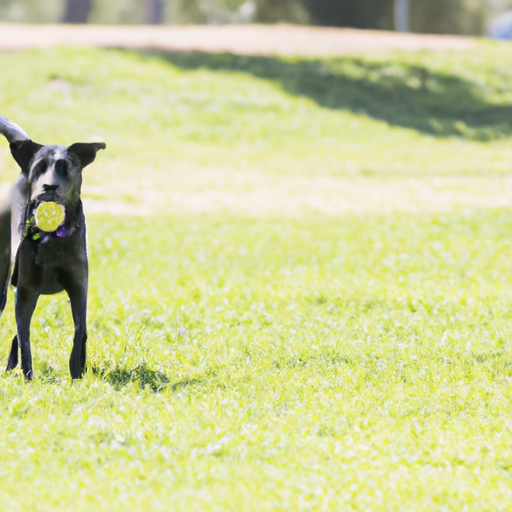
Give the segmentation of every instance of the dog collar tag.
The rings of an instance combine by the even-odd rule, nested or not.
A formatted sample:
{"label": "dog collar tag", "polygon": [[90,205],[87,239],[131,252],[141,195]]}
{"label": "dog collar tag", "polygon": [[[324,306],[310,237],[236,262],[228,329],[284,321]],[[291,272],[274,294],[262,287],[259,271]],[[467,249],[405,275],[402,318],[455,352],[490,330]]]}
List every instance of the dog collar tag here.
{"label": "dog collar tag", "polygon": [[54,232],[61,226],[65,219],[65,209],[63,205],[53,202],[42,202],[37,208],[35,212],[35,224],[41,231],[48,232]]}

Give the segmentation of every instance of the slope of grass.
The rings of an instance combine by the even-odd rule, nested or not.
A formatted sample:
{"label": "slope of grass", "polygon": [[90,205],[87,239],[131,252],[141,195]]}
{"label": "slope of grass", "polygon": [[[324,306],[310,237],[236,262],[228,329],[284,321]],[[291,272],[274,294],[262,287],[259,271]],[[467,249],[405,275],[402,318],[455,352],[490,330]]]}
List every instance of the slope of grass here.
{"label": "slope of grass", "polygon": [[[149,54],[112,50],[55,49],[1,54],[0,100],[4,114],[18,121],[36,140],[68,143],[102,137],[110,144],[101,165],[88,169],[84,193],[105,211],[105,203],[127,204],[137,211],[159,213],[235,209],[249,213],[269,211],[299,214],[313,210],[325,213],[338,213],[361,206],[370,210],[463,207],[473,204],[496,206],[507,204],[510,191],[510,79],[503,64],[512,50],[508,46],[482,42],[475,51],[435,53],[430,52],[386,54],[372,57],[322,60],[279,59],[191,54]],[[11,181],[17,172],[4,151],[0,163],[3,177]]]}
{"label": "slope of grass", "polygon": [[[434,53],[400,53],[364,59],[344,58],[323,61],[178,54],[155,55],[111,50],[50,49],[1,55],[2,79],[0,96],[5,114],[19,121],[37,141],[72,140],[100,135],[110,142],[108,158],[122,158],[132,173],[136,166],[172,166],[247,169],[277,173],[318,173],[332,175],[358,173],[422,175],[426,173],[469,174],[507,171],[508,144],[499,140],[510,136],[510,76],[505,65],[512,48],[483,42],[477,51]],[[483,138],[495,142],[483,145]]]}
{"label": "slope of grass", "polygon": [[[3,113],[21,124],[37,141],[66,143],[103,137],[109,147],[83,175],[87,207],[104,212],[88,215],[91,270],[88,371],[82,382],[70,382],[67,366],[73,332],[66,297],[42,297],[33,322],[34,381],[28,384],[16,374],[0,376],[0,502],[5,510],[424,510],[506,511],[512,501],[510,423],[512,380],[510,263],[512,222],[511,208],[475,208],[482,202],[507,204],[510,187],[510,78],[503,64],[512,52],[509,47],[483,43],[473,52],[393,54],[354,59],[286,60],[197,55],[152,55],[113,50],[60,49],[0,54],[0,100]],[[14,329],[12,296],[0,325],[0,353],[6,357]],[[17,173],[4,144],[0,153],[0,172],[5,185]]]}

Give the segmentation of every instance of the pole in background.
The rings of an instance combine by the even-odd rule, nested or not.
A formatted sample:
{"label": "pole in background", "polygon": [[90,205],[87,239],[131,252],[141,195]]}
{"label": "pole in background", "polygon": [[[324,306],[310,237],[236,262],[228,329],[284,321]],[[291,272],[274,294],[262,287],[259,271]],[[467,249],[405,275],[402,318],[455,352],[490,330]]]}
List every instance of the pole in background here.
{"label": "pole in background", "polygon": [[394,14],[395,30],[399,32],[410,32],[410,0],[394,0]]}
{"label": "pole in background", "polygon": [[161,25],[164,21],[164,4],[162,0],[148,0],[146,3],[147,7],[146,12],[146,21],[152,25]]}
{"label": "pole in background", "polygon": [[162,0],[148,0],[147,5],[147,22],[150,24],[162,24],[164,21],[164,5]]}
{"label": "pole in background", "polygon": [[87,23],[88,17],[92,7],[92,3],[91,0],[67,0],[66,4],[66,8],[63,21],[66,23]]}

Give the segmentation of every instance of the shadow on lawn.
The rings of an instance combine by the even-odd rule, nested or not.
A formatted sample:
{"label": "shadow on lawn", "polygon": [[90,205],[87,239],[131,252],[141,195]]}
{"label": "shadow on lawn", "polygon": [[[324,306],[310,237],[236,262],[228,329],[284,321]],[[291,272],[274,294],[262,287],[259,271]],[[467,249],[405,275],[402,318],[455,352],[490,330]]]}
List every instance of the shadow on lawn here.
{"label": "shadow on lawn", "polygon": [[433,72],[426,67],[416,66],[398,60],[374,62],[352,57],[335,58],[327,60],[313,59],[283,59],[275,57],[241,56],[230,54],[211,54],[199,52],[176,52],[152,51],[141,54],[156,56],[183,69],[205,69],[242,72],[276,82],[289,93],[310,98],[323,107],[331,109],[343,109],[384,121],[390,124],[414,129],[437,136],[459,136],[475,140],[490,140],[512,135],[512,105],[493,105],[487,102],[485,96],[490,90],[487,86],[450,74]]}
{"label": "shadow on lawn", "polygon": [[150,390],[156,393],[160,392],[168,388],[174,392],[201,383],[201,379],[186,379],[173,383],[165,373],[151,368],[145,363],[139,363],[133,368],[126,368],[118,366],[113,368],[107,367],[101,367],[93,366],[90,370],[94,375],[109,383],[117,390],[119,390],[131,383],[136,382],[141,389],[148,387]]}

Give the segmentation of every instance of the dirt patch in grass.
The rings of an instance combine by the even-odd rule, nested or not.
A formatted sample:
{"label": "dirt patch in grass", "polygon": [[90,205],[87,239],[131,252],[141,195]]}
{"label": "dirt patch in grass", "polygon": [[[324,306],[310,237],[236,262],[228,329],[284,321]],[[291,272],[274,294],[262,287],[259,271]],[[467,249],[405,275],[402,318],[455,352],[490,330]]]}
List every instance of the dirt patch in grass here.
{"label": "dirt patch in grass", "polygon": [[467,49],[474,46],[475,40],[471,38],[454,36],[413,34],[402,34],[393,32],[283,25],[195,26],[153,26],[43,25],[5,24],[0,24],[0,49],[14,49],[33,48],[63,45],[95,45],[99,46],[188,51],[193,50],[209,52],[226,52],[248,55],[326,56],[397,50],[432,50]]}
{"label": "dirt patch in grass", "polygon": [[[512,191],[512,176],[463,176],[399,177],[395,178],[375,177],[298,176],[274,175],[247,171],[242,173],[230,170],[214,169],[196,169],[187,173],[188,178],[183,179],[183,173],[166,171],[159,174],[153,170],[158,187],[150,180],[132,178],[123,182],[114,180],[108,185],[95,186],[85,181],[84,186],[84,202],[87,213],[99,213],[149,215],[218,212],[236,212],[253,215],[282,215],[294,217],[313,212],[336,216],[346,212],[441,211],[457,210],[478,207],[507,207],[511,205]],[[133,190],[138,190],[137,196],[133,196]]]}

